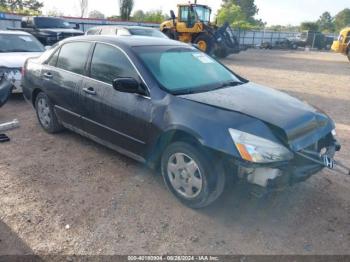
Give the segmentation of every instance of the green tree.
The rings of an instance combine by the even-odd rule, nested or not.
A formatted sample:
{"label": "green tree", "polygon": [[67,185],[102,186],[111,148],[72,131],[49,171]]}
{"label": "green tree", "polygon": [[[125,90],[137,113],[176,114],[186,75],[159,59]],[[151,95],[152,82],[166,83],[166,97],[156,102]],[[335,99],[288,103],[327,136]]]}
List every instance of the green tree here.
{"label": "green tree", "polygon": [[134,1],[132,0],[119,0],[120,14],[121,19],[124,20],[129,20],[130,18],[131,13],[134,6]]}
{"label": "green tree", "polygon": [[230,3],[224,3],[218,11],[217,15],[217,19],[218,25],[222,25],[226,22],[227,22],[234,28],[248,29],[252,29],[257,27],[258,22],[247,19],[246,15],[243,13],[241,7],[237,5]]}
{"label": "green tree", "polygon": [[133,17],[133,21],[141,22],[144,21],[145,17],[145,13],[141,10],[138,10],[134,12]]}
{"label": "green tree", "polygon": [[325,32],[329,33],[330,32],[334,32],[335,30],[335,26],[333,18],[330,13],[326,11],[322,14],[317,22],[319,29],[321,32]]}
{"label": "green tree", "polygon": [[4,7],[5,8],[7,4],[7,0],[0,0],[0,7]]}
{"label": "green tree", "polygon": [[247,29],[258,28],[262,27],[266,24],[263,21],[255,19],[254,17],[259,11],[253,0],[223,0],[223,3],[217,14],[219,24],[223,24],[226,21],[228,21],[232,27],[238,27],[243,29]]}
{"label": "green tree", "polygon": [[142,10],[138,10],[134,12],[132,19],[132,21],[141,22],[145,22],[160,23],[168,19],[170,18],[167,15],[163,14],[162,10],[154,10],[146,12],[143,12]]}
{"label": "green tree", "polygon": [[265,28],[268,30],[275,31],[279,32],[278,31],[297,32],[298,32],[300,28],[301,27],[297,26],[289,24],[290,25],[272,25],[268,27]]}
{"label": "green tree", "polygon": [[89,12],[88,18],[100,19],[104,19],[105,17],[105,15],[101,12],[97,10],[92,10],[94,11]]}
{"label": "green tree", "polygon": [[319,31],[319,25],[315,22],[303,22],[302,24],[301,22],[300,29],[303,31],[311,31],[315,32]]}
{"label": "green tree", "polygon": [[46,14],[46,15],[56,17],[64,16],[64,13],[62,11],[55,8],[52,9],[47,11]]}
{"label": "green tree", "polygon": [[231,25],[235,23],[244,22],[245,22],[245,17],[240,7],[236,5],[232,4],[227,4],[218,10],[217,19],[218,24],[221,25],[227,22]]}
{"label": "green tree", "polygon": [[43,7],[43,3],[36,0],[0,0],[0,10],[27,14],[36,14],[41,13],[41,8]]}
{"label": "green tree", "polygon": [[254,16],[259,13],[258,12],[259,10],[255,4],[255,0],[223,0],[224,4],[224,6],[226,5],[230,5],[230,4],[238,6],[241,8],[241,11],[244,15],[246,19],[250,22],[254,22]]}
{"label": "green tree", "polygon": [[339,31],[345,27],[349,25],[350,25],[350,9],[348,8],[346,8],[338,13],[335,17],[334,21],[335,25],[337,31]]}

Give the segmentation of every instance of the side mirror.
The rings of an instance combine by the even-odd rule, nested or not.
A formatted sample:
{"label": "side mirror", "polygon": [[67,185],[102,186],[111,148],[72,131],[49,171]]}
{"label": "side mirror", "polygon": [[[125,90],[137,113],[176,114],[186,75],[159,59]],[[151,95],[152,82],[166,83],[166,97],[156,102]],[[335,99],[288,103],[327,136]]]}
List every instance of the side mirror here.
{"label": "side mirror", "polygon": [[114,80],[113,81],[113,88],[118,91],[121,92],[127,93],[131,93],[143,95],[147,95],[146,91],[144,89],[136,79],[132,78],[118,78]]}
{"label": "side mirror", "polygon": [[170,11],[170,16],[172,20],[175,20],[176,18],[175,14],[173,10]]}

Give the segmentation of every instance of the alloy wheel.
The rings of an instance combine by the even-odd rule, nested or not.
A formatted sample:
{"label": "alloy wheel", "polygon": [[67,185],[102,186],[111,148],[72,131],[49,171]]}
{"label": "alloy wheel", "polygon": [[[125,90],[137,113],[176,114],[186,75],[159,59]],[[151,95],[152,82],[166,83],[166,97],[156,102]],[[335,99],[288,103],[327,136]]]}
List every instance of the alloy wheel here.
{"label": "alloy wheel", "polygon": [[171,155],[168,161],[167,168],[167,173],[170,182],[172,186],[176,191],[178,193],[188,199],[192,199],[198,196],[201,192],[203,185],[203,181],[201,173],[197,163],[193,159],[187,155],[182,153],[176,153]]}
{"label": "alloy wheel", "polygon": [[51,123],[51,111],[48,103],[45,98],[40,98],[37,104],[37,107],[39,119],[41,123],[45,128],[49,128]]}

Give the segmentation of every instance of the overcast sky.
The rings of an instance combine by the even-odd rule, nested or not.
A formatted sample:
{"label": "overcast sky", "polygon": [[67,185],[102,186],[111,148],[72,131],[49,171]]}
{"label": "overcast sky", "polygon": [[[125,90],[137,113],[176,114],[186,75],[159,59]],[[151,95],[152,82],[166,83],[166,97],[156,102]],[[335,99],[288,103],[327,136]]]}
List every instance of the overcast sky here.
{"label": "overcast sky", "polygon": [[[345,8],[350,8],[350,0],[254,0],[260,11],[257,17],[268,23],[268,25],[281,24],[281,25],[294,24],[298,24],[303,21],[309,21],[316,20],[325,10],[329,11],[333,15]],[[146,0],[135,0],[135,5],[134,10],[140,9],[144,11],[160,9],[167,13],[168,13],[170,9],[176,9],[176,4],[189,2],[186,0],[154,0],[150,1]],[[44,13],[50,10],[55,9],[62,12],[68,16],[77,16],[79,13],[78,0],[41,0],[45,4],[44,9]],[[98,10],[108,16],[119,14],[118,8],[119,0],[89,0],[89,10]],[[219,0],[198,0],[198,3],[207,4],[213,8],[214,12],[220,7],[221,1]]]}

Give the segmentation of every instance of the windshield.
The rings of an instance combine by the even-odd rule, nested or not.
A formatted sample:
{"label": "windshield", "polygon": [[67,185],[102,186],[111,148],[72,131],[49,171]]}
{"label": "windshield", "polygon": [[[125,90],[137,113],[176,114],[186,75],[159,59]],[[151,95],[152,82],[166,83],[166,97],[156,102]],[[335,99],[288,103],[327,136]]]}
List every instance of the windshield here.
{"label": "windshield", "polygon": [[158,30],[152,29],[132,28],[134,29],[129,29],[129,32],[133,35],[148,36],[153,37],[164,38],[168,38],[168,37]]}
{"label": "windshield", "polygon": [[195,6],[194,9],[196,12],[199,20],[203,22],[209,22],[210,20],[210,9],[207,8],[203,6]]}
{"label": "windshield", "polygon": [[37,39],[30,35],[22,35],[4,34],[0,34],[0,52],[41,52],[45,51],[43,46]]}
{"label": "windshield", "polygon": [[70,24],[62,19],[56,18],[37,17],[33,19],[35,19],[35,24],[37,28],[71,28]]}
{"label": "windshield", "polygon": [[135,47],[136,52],[147,68],[156,79],[162,87],[172,94],[182,94],[203,92],[234,85],[237,84],[241,84],[241,81],[231,72],[219,63],[209,56],[193,48],[174,47],[164,46],[152,47],[149,46],[145,47]]}

